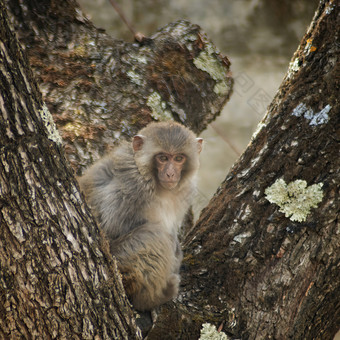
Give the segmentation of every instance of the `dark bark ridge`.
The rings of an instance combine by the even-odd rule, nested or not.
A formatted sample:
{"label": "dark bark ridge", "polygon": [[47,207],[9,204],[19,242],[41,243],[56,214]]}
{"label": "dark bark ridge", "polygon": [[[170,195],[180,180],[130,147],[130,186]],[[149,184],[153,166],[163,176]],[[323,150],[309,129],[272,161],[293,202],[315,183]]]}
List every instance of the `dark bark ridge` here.
{"label": "dark bark ridge", "polygon": [[48,110],[44,106],[32,73],[15,35],[11,32],[3,3],[0,0],[0,94],[0,193],[0,224],[0,338],[5,339],[11,338],[78,339],[99,337],[103,339],[121,338],[128,339],[139,339],[137,329],[115,265],[105,251],[99,250],[99,230],[79,194],[72,172],[60,147],[61,143]]}
{"label": "dark bark ridge", "polygon": [[142,127],[152,120],[174,119],[185,124],[196,132],[201,132],[219,113],[231,94],[232,86],[229,60],[216,49],[198,26],[185,21],[180,21],[169,25],[141,43],[126,43],[113,39],[87,21],[74,1],[68,0],[55,2],[46,0],[36,3],[31,0],[10,0],[8,4],[22,42],[27,48],[28,55],[46,102],[54,116],[64,141],[68,158],[78,174],[113,145],[118,139],[131,137]]}
{"label": "dark bark ridge", "polygon": [[[156,339],[165,334],[171,334],[167,338],[193,339],[198,337],[203,322],[209,322],[219,327],[234,339],[333,339],[340,323],[340,264],[339,201],[340,166],[339,153],[340,117],[338,68],[339,42],[335,33],[339,24],[339,6],[331,1],[321,1],[312,23],[293,58],[285,79],[259,127],[259,131],[240,159],[233,167],[209,204],[203,211],[196,225],[187,235],[184,242],[184,261],[185,269],[182,274],[182,291],[178,304],[166,307],[149,338]],[[268,201],[265,192],[277,179],[283,179],[287,184],[299,180],[305,180],[309,186],[322,183],[322,201],[300,222],[292,220],[279,211],[279,206]],[[171,322],[167,321],[171,313]]]}

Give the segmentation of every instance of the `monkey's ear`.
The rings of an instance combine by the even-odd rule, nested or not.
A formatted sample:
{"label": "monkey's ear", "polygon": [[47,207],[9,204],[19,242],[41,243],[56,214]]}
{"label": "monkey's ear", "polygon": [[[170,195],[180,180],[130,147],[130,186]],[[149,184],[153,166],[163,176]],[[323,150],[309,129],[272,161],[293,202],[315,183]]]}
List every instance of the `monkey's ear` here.
{"label": "monkey's ear", "polygon": [[137,135],[133,137],[132,145],[133,149],[135,152],[141,150],[144,143],[144,139],[145,137],[141,135]]}
{"label": "monkey's ear", "polygon": [[198,152],[199,154],[202,150],[203,139],[201,138],[196,138],[198,148]]}

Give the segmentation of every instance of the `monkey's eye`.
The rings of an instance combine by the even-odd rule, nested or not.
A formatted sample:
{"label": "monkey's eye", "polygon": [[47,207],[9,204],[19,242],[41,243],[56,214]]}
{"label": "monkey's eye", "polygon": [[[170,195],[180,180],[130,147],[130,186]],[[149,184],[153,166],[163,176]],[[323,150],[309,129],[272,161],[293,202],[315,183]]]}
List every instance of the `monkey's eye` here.
{"label": "monkey's eye", "polygon": [[175,161],[179,163],[182,163],[185,159],[186,158],[182,155],[176,155],[174,158]]}
{"label": "monkey's eye", "polygon": [[168,161],[168,157],[166,155],[162,154],[161,154],[157,156],[157,159],[162,162],[164,162]]}

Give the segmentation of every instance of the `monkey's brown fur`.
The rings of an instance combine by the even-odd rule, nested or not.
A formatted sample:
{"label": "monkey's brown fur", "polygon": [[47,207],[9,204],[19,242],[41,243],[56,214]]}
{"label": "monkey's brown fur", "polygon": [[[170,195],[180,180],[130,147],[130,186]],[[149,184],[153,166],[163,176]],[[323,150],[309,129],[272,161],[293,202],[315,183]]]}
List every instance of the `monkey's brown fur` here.
{"label": "monkey's brown fur", "polygon": [[[197,139],[193,133],[182,125],[172,122],[151,123],[134,137],[132,143],[124,142],[109,154],[97,162],[85,172],[84,176],[79,179],[80,184],[88,202],[106,234],[110,242],[110,250],[117,259],[119,268],[122,274],[126,291],[135,308],[139,310],[149,310],[170,300],[177,295],[180,280],[179,269],[182,258],[182,254],[177,237],[178,230],[188,209],[191,204],[195,189],[195,175],[199,165],[198,155],[201,150],[202,139]],[[180,174],[173,188],[169,189],[161,185],[155,159],[161,153],[168,155],[174,155],[178,154],[185,157],[185,163],[180,166]]]}

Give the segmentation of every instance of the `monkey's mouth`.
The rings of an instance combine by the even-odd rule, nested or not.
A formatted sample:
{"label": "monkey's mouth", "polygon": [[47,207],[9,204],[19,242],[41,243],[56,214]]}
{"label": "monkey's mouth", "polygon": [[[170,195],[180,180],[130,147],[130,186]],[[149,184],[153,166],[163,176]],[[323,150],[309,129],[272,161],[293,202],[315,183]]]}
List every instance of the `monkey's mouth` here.
{"label": "monkey's mouth", "polygon": [[178,182],[176,181],[160,181],[160,185],[165,189],[170,190],[174,189],[177,186]]}

